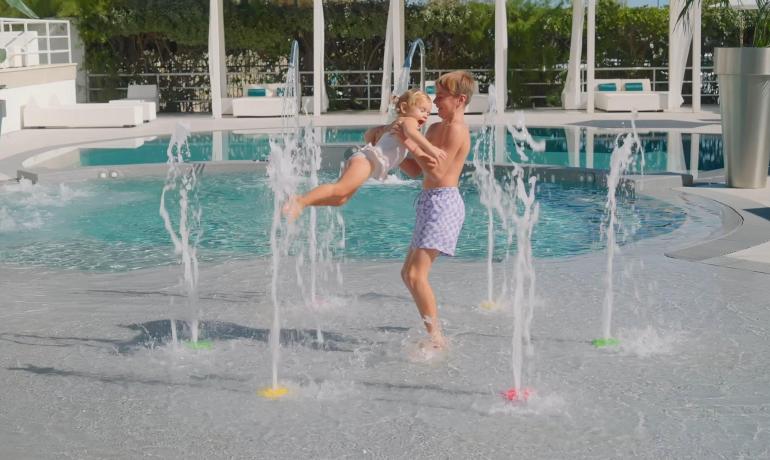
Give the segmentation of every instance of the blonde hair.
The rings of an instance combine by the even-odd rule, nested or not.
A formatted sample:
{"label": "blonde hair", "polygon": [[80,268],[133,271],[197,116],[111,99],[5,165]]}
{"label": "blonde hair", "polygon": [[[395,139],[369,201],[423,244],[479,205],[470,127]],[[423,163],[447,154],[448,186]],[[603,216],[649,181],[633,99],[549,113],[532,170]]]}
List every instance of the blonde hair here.
{"label": "blonde hair", "polygon": [[[430,103],[432,102],[429,96],[425,92],[415,89],[410,89],[401,94],[396,100],[395,105],[396,109],[399,114],[403,114],[406,112],[406,108],[416,106],[424,101]],[[402,104],[405,104],[405,108],[402,111]]]}
{"label": "blonde hair", "polygon": [[463,71],[453,71],[440,76],[436,82],[437,86],[441,86],[445,90],[453,96],[466,95],[466,105],[470,103],[472,95],[475,93],[476,87],[476,83],[473,77],[469,72]]}

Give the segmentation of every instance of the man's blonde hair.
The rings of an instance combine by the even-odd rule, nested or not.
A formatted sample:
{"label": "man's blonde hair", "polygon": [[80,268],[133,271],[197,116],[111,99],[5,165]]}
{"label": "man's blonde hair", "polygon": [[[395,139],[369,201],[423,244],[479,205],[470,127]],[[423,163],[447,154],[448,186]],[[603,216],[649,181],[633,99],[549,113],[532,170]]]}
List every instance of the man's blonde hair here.
{"label": "man's blonde hair", "polygon": [[466,105],[470,103],[472,96],[476,90],[476,83],[473,77],[469,72],[463,71],[453,71],[440,76],[436,82],[436,86],[440,86],[453,96],[466,95]]}
{"label": "man's blonde hair", "polygon": [[[401,94],[397,99],[395,103],[396,110],[399,114],[403,114],[406,112],[406,108],[413,107],[423,102],[431,103],[432,102],[429,96],[425,92],[415,89],[410,89]],[[402,109],[402,104],[405,104],[403,111]]]}

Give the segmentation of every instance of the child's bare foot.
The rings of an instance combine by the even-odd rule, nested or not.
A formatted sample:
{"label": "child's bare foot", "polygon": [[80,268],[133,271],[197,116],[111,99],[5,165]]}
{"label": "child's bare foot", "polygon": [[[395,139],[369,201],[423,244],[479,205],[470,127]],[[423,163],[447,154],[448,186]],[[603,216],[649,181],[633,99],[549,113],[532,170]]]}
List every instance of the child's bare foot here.
{"label": "child's bare foot", "polygon": [[431,347],[438,350],[442,350],[447,348],[447,342],[444,336],[440,333],[435,333],[431,335],[430,343]]}
{"label": "child's bare foot", "polygon": [[289,222],[294,222],[301,214],[304,208],[304,206],[299,201],[298,197],[292,196],[284,205],[282,208],[282,212]]}

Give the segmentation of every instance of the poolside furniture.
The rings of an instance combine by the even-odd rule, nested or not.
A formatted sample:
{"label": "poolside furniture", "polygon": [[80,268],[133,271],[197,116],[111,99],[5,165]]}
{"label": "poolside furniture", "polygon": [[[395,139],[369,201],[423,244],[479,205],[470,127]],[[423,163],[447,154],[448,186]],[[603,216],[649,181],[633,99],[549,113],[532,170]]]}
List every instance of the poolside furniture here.
{"label": "poolside furniture", "polygon": [[127,90],[127,97],[123,99],[111,100],[107,102],[114,104],[140,104],[142,107],[144,121],[151,121],[157,119],[157,112],[159,105],[159,95],[157,85],[143,85],[129,84]]}
{"label": "poolside furniture", "polygon": [[[244,97],[232,98],[232,113],[234,117],[278,117],[282,115],[283,107],[283,96],[285,84],[281,83],[271,83],[267,84],[261,84],[247,85],[243,90]],[[302,96],[301,101],[300,113],[306,108],[308,113],[312,112],[312,96]],[[324,92],[321,108],[322,112],[326,112],[329,104],[328,98]]]}
{"label": "poolside furniture", "polygon": [[39,105],[34,99],[29,103],[23,106],[22,113],[23,128],[34,128],[38,127],[51,128],[85,128],[138,126],[143,124],[143,108],[141,104],[116,104],[104,103],[70,104],[60,105],[54,99],[51,103],[44,105]]}
{"label": "poolside furniture", "polygon": [[147,122],[157,119],[157,114],[156,103],[151,101],[147,101],[126,99],[120,99],[118,100],[111,100],[108,102],[109,104],[132,105],[137,105],[142,108],[143,120]]}
{"label": "poolside furniture", "polygon": [[234,117],[281,117],[283,109],[283,93],[285,85],[277,83],[254,85],[249,85],[245,87],[243,92],[244,96],[232,99],[232,111]]}
{"label": "poolside furniture", "polygon": [[667,105],[669,95],[665,92],[652,92],[649,79],[595,79],[594,100],[596,108],[606,111],[629,112],[633,110],[642,111],[662,111]]}

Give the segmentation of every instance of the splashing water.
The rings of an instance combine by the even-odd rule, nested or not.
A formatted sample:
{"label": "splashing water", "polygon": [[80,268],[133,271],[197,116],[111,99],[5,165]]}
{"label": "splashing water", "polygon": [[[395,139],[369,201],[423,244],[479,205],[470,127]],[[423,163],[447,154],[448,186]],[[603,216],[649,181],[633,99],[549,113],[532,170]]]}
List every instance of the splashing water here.
{"label": "splashing water", "polygon": [[521,161],[530,161],[524,149],[528,147],[535,152],[544,152],[546,145],[544,140],[538,141],[533,138],[526,128],[524,117],[522,112],[517,112],[513,113],[514,119],[513,123],[507,125],[507,128],[513,140],[513,144],[518,155]]}
{"label": "splashing water", "polygon": [[[198,180],[203,168],[202,164],[185,164],[190,158],[190,150],[187,141],[190,129],[181,124],[177,124],[167,150],[168,171],[161,195],[159,213],[174,246],[175,255],[179,256],[183,269],[183,281],[190,318],[190,337],[193,344],[198,344],[200,313],[198,303],[198,281],[199,275],[197,249],[202,234],[201,219],[202,210],[198,193]],[[179,212],[178,226],[175,228],[166,206],[166,200],[178,200]],[[176,333],[175,322],[172,318],[172,338],[176,344]],[[175,191],[179,194],[173,197],[166,197],[169,193]]]}
{"label": "splashing water", "polygon": [[411,68],[415,52],[419,47],[421,60],[420,75],[421,80],[420,84],[420,88],[424,90],[425,80],[425,46],[422,39],[418,38],[411,43],[410,48],[405,58],[403,66],[399,78],[394,87],[392,95],[394,96],[389,103],[388,109],[389,119],[394,121],[397,117],[395,106],[395,99],[408,90],[411,74]]}
{"label": "splashing water", "polygon": [[607,269],[605,277],[605,296],[603,301],[601,338],[594,341],[594,345],[601,346],[617,344],[617,340],[611,337],[611,324],[614,300],[613,282],[614,270],[613,266],[615,254],[618,249],[617,244],[617,230],[619,225],[617,215],[617,195],[619,186],[623,177],[627,172],[632,164],[635,153],[640,155],[642,171],[644,167],[644,154],[642,145],[636,131],[635,120],[631,118],[632,132],[618,135],[615,140],[614,146],[610,161],[610,169],[607,179],[607,201],[605,207],[605,218],[602,224],[601,233],[606,238],[607,256]]}
{"label": "splashing water", "polygon": [[296,235],[296,225],[282,218],[282,207],[296,193],[300,178],[297,157],[299,140],[298,97],[297,91],[298,73],[298,43],[294,41],[292,48],[284,89],[282,105],[282,130],[279,136],[270,138],[270,154],[268,159],[267,172],[270,186],[274,196],[273,201],[274,208],[270,236],[270,243],[272,258],[272,271],[270,291],[273,308],[273,319],[270,332],[269,343],[272,359],[272,387],[266,391],[267,397],[280,390],[278,383],[278,366],[280,355],[280,307],[278,297],[278,285],[282,257],[287,256],[292,241]]}
{"label": "splashing water", "polygon": [[530,332],[534,309],[536,277],[533,263],[532,246],[531,242],[534,227],[539,217],[539,203],[535,203],[536,177],[532,176],[528,179],[529,190],[523,179],[523,170],[517,166],[512,175],[507,196],[508,202],[506,208],[510,214],[509,218],[515,231],[517,246],[517,252],[513,266],[512,295],[513,325],[512,350],[512,364],[514,385],[512,394],[518,399],[522,397],[527,398],[531,391],[522,387],[522,369],[524,352],[530,357],[533,353]]}
{"label": "splashing water", "polygon": [[[319,281],[323,281],[322,286],[328,286],[329,275],[330,271],[336,271],[338,284],[342,283],[341,266],[333,264],[334,256],[335,236],[342,232],[344,242],[344,221],[338,207],[325,207],[321,209],[310,206],[307,219],[303,217],[296,222],[299,234],[305,237],[294,240],[298,255],[295,268],[298,284],[305,301],[305,305],[315,312],[318,323],[316,337],[319,344],[324,342],[320,324],[320,310],[324,302],[320,296]],[[310,126],[300,129],[301,141],[298,146],[297,161],[299,167],[298,172],[302,177],[308,177],[300,184],[314,189],[319,183],[318,172],[321,165],[321,149],[314,129]],[[304,272],[308,272],[308,286],[306,286]],[[305,257],[310,263],[305,268]],[[326,229],[323,233],[319,233],[320,228]],[[303,243],[298,245],[299,240]]]}
{"label": "splashing water", "polygon": [[482,125],[473,148],[472,164],[474,168],[472,178],[478,188],[480,201],[487,211],[488,220],[487,225],[488,236],[487,253],[487,298],[481,304],[482,308],[489,309],[495,309],[497,302],[494,292],[494,272],[493,267],[495,220],[495,212],[503,221],[503,226],[506,227],[506,214],[503,209],[503,190],[495,177],[494,164],[495,152],[498,147],[495,142],[495,127],[490,120],[496,109],[496,104],[494,98],[494,87],[490,84],[488,109],[484,116]]}

